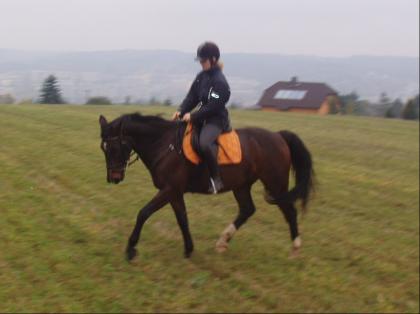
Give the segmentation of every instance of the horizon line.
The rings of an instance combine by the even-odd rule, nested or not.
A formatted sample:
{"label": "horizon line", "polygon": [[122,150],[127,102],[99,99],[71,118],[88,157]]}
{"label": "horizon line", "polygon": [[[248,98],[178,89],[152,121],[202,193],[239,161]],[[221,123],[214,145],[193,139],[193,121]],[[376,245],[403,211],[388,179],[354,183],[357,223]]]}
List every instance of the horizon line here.
{"label": "horizon line", "polygon": [[[164,48],[148,49],[129,48],[109,49],[77,50],[69,49],[65,50],[51,49],[30,49],[12,48],[0,47],[0,51],[15,51],[31,53],[55,53],[59,54],[74,53],[92,53],[115,52],[171,52],[195,55],[195,52],[191,52],[175,49]],[[334,55],[327,55],[292,53],[270,52],[239,52],[224,52],[223,55],[263,55],[268,56],[301,57],[330,58],[334,58],[341,59],[359,57],[367,57],[390,58],[415,58],[419,59],[420,57],[419,55],[414,56],[412,55],[394,55],[366,54],[354,54],[338,56]]]}

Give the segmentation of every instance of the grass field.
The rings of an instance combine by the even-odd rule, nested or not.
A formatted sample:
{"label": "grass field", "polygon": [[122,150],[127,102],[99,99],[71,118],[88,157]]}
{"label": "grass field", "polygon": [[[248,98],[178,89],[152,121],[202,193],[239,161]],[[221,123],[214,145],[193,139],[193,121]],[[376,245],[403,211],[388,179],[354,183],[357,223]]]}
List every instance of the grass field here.
{"label": "grass field", "polygon": [[331,116],[325,117],[304,115],[232,110],[231,115],[234,127],[259,126],[273,130],[288,129],[299,134],[313,154],[318,186],[307,215],[300,221],[303,243],[301,258],[294,260],[287,259],[290,246],[288,227],[279,210],[263,201],[262,185],[256,184],[253,190],[257,213],[239,230],[225,255],[215,254],[214,245],[220,233],[236,216],[237,206],[231,193],[218,196],[187,195],[186,199],[195,249],[192,259],[184,259],[182,238],[172,211],[167,206],[155,214],[145,225],[139,245],[139,256],[130,264],[125,261],[124,250],[138,211],[156,192],[148,173],[140,162],[129,168],[125,181],[118,185],[107,185],[103,154],[100,150],[98,117],[101,113],[111,120],[121,114],[139,110],[144,114],[164,113],[168,118],[173,108],[121,106],[0,106],[0,312],[231,312],[419,312],[419,123],[371,118]]}

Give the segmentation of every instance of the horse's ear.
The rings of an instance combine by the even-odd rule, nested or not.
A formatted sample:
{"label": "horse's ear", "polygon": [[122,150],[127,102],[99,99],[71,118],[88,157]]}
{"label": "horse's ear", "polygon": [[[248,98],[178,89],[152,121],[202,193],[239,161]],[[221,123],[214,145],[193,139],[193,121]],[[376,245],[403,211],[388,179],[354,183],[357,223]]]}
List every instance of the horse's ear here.
{"label": "horse's ear", "polygon": [[106,125],[107,125],[107,121],[105,117],[102,115],[100,115],[99,120],[100,126],[103,127]]}

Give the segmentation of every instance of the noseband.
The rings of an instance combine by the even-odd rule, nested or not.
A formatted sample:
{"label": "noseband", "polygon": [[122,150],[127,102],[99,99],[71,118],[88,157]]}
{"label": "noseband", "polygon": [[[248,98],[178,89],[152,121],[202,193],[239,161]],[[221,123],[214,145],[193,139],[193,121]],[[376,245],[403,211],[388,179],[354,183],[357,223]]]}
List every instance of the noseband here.
{"label": "noseband", "polygon": [[[127,167],[127,165],[130,166],[136,161],[140,158],[137,154],[137,157],[133,160],[131,160],[132,156],[136,155],[136,153],[132,148],[130,145],[131,152],[127,158],[123,156],[125,160],[120,164],[110,166],[109,167],[107,162],[107,170],[125,170]],[[106,155],[107,153],[106,147],[108,143],[118,142],[118,144],[120,148],[121,153],[123,154],[123,145],[125,145],[127,141],[123,139],[124,138],[120,135],[121,136],[115,136],[102,141],[101,145],[101,149],[103,150]]]}

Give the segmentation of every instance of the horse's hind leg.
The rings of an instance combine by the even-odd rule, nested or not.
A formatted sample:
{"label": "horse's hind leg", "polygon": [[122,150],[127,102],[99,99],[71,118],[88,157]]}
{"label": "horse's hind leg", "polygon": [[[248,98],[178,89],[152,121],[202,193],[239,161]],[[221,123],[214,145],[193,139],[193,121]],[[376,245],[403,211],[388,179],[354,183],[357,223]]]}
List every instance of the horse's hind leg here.
{"label": "horse's hind leg", "polygon": [[278,205],[279,207],[282,211],[285,218],[289,225],[291,239],[292,241],[292,250],[290,256],[292,258],[297,257],[299,253],[299,250],[301,246],[301,240],[299,235],[297,219],[297,211],[293,203],[287,202],[279,202]]}
{"label": "horse's hind leg", "polygon": [[290,256],[292,258],[298,256],[299,250],[301,246],[301,240],[299,234],[297,218],[297,211],[293,203],[284,201],[278,201],[278,199],[288,191],[288,170],[284,169],[283,173],[279,171],[276,173],[274,167],[270,174],[262,177],[261,180],[265,187],[266,196],[265,197],[266,201],[271,204],[276,204],[281,210],[289,226],[292,243],[292,250]]}
{"label": "horse's hind leg", "polygon": [[249,217],[253,215],[256,209],[252,199],[251,192],[251,186],[247,186],[240,189],[233,191],[235,198],[239,205],[239,211],[238,215],[233,223],[228,226],[222,233],[219,239],[216,244],[216,249],[218,252],[222,252],[226,251],[228,247],[228,243],[232,238],[235,232],[247,221]]}

